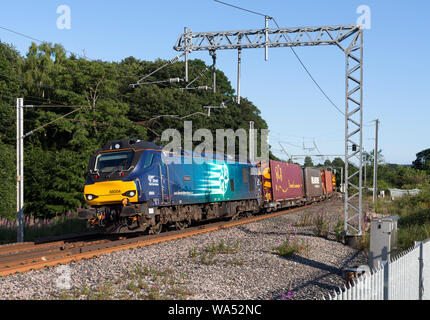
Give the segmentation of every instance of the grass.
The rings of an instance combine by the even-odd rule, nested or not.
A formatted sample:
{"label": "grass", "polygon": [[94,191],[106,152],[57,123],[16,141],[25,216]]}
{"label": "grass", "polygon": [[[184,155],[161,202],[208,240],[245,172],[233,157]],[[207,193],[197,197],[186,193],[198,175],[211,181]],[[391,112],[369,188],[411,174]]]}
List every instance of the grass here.
{"label": "grass", "polygon": [[225,244],[223,240],[219,240],[221,241],[217,244],[213,241],[210,246],[205,247],[204,251],[208,253],[213,255],[220,254],[232,254],[237,253],[240,245],[240,241],[236,241],[232,246]]}
{"label": "grass", "polygon": [[244,264],[244,261],[239,259],[236,256],[232,259],[226,259],[226,255],[233,255],[239,252],[240,245],[240,241],[237,241],[232,244],[228,244],[223,241],[225,240],[220,240],[218,243],[214,242],[206,246],[200,251],[196,248],[189,250],[189,257],[196,263],[200,263],[204,265],[213,265],[220,262],[224,262],[224,266],[240,266]]}
{"label": "grass", "polygon": [[309,240],[305,240],[298,237],[296,232],[292,233],[288,234],[285,241],[278,246],[272,248],[273,252],[278,255],[286,258],[290,258],[295,255],[308,255],[310,248]]}
{"label": "grass", "polygon": [[68,290],[63,290],[57,295],[57,299],[64,300],[74,300],[78,299],[91,300],[132,300],[136,299],[143,300],[182,300],[194,294],[184,287],[185,282],[183,273],[177,280],[172,269],[159,270],[149,266],[136,265],[134,269],[126,272],[115,279],[104,283],[95,288],[84,287],[80,289]]}
{"label": "grass", "polygon": [[313,217],[314,233],[316,236],[321,237],[327,238],[329,233],[329,230],[330,226],[327,218],[327,214],[322,210],[319,212],[315,213]]}
{"label": "grass", "polygon": [[430,186],[424,186],[420,194],[416,196],[408,196],[392,201],[385,199],[378,199],[377,203],[372,206],[375,212],[385,215],[394,216],[399,216],[398,225],[398,247],[401,249],[406,249],[414,245],[414,241],[421,241],[430,238]]}
{"label": "grass", "polygon": [[[24,237],[25,241],[33,241],[40,238],[75,233],[80,233],[88,231],[85,220],[78,219],[77,214],[75,213],[68,213],[49,219],[40,219],[30,216],[26,216],[24,222]],[[10,220],[4,218],[0,218],[0,244],[4,244],[16,242],[17,238],[17,228],[18,224],[16,219]]]}
{"label": "grass", "polygon": [[312,212],[307,210],[304,213],[299,216],[299,220],[296,224],[295,222],[295,226],[299,227],[303,227],[310,226],[314,225],[313,216]]}

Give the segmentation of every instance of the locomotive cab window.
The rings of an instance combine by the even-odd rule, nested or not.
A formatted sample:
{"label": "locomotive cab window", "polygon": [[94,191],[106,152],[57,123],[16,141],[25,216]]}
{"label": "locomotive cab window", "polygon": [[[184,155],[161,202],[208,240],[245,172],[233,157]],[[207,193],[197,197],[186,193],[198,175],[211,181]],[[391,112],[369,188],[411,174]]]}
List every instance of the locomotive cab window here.
{"label": "locomotive cab window", "polygon": [[104,153],[98,155],[95,163],[95,170],[104,173],[116,171],[120,171],[127,170],[130,166],[135,152],[131,150],[129,151],[114,152]]}
{"label": "locomotive cab window", "polygon": [[143,167],[144,169],[150,166],[151,166],[151,165],[153,161],[154,153],[152,152],[149,154],[148,154],[145,160],[144,167]]}

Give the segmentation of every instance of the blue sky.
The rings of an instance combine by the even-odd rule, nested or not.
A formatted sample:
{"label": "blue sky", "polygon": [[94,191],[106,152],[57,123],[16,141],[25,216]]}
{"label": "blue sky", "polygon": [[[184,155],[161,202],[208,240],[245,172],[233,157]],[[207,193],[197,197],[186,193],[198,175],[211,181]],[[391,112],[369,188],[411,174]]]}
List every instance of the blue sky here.
{"label": "blue sky", "polygon": [[[430,69],[428,33],[425,26],[430,10],[429,1],[354,0],[308,1],[304,2],[277,0],[224,0],[232,4],[273,16],[282,27],[355,24],[359,15],[356,8],[366,4],[371,10],[371,29],[364,32],[364,149],[373,150],[374,125],[371,121],[377,118],[381,120],[379,144],[387,162],[409,164],[416,158],[415,153],[430,147],[430,103],[428,97],[430,90],[429,73]],[[179,54],[172,48],[185,26],[196,32],[263,28],[265,18],[225,6],[211,0],[105,1],[55,0],[37,1],[3,1],[0,5],[0,25],[45,41],[60,43],[68,50],[78,53],[85,53],[88,58],[115,61],[131,56],[146,60],[153,60],[157,58],[170,59]],[[290,155],[307,153],[301,147],[311,148],[314,140],[323,154],[344,154],[344,118],[321,94],[288,48],[269,49],[269,61],[264,61],[264,49],[243,50],[242,57],[241,95],[253,101],[260,109],[271,130],[270,142],[278,156],[282,156],[279,140]],[[344,110],[344,84],[345,56],[337,47],[309,47],[295,49],[314,77],[338,107]],[[223,70],[231,80],[232,86],[236,87],[237,52],[233,51],[222,51],[217,54],[217,67]],[[24,55],[32,41],[0,29],[0,41],[12,44]],[[71,10],[71,30],[57,29],[57,8],[61,5],[68,5]],[[210,65],[211,60],[207,52],[193,52],[190,57],[204,60]]]}

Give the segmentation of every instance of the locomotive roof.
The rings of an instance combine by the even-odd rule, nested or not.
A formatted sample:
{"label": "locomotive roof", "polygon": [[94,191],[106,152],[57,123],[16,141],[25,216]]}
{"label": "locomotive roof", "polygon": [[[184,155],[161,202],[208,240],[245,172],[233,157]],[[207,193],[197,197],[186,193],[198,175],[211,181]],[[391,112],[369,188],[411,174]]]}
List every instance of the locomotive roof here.
{"label": "locomotive roof", "polygon": [[[96,153],[104,151],[109,150],[130,149],[128,148],[137,149],[145,149],[162,150],[164,146],[155,144],[156,143],[141,140],[133,138],[124,139],[114,140],[108,142],[101,148]],[[191,156],[196,155],[204,157],[211,157],[218,159],[222,159],[232,161],[239,161],[239,155],[235,155],[234,157],[228,156],[223,153],[213,152],[215,153],[195,153],[195,152],[182,149],[181,152],[182,155],[187,155]],[[247,157],[245,162],[250,163],[250,161]]]}
{"label": "locomotive roof", "polygon": [[164,147],[151,142],[145,141],[137,139],[131,138],[127,139],[123,139],[110,141],[105,144],[99,151],[108,150],[123,149],[127,148],[140,149],[151,149],[160,150]]}

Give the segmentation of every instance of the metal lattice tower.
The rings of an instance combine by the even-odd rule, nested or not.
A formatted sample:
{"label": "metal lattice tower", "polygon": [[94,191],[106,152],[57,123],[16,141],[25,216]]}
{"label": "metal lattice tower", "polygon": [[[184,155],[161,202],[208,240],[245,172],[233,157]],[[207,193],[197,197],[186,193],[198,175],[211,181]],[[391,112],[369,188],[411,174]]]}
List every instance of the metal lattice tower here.
{"label": "metal lattice tower", "polygon": [[240,90],[240,58],[242,49],[264,48],[266,61],[268,56],[268,48],[334,45],[341,49],[345,54],[346,60],[345,93],[345,201],[344,206],[345,224],[344,229],[347,236],[362,236],[362,171],[363,159],[362,148],[363,92],[362,88],[363,76],[363,28],[359,25],[351,25],[287,28],[279,28],[271,29],[267,27],[267,17],[264,29],[229,31],[204,32],[196,33],[188,31],[180,35],[174,47],[175,51],[183,51],[188,54],[194,51],[209,51],[215,62],[217,50],[238,50],[238,94]]}

